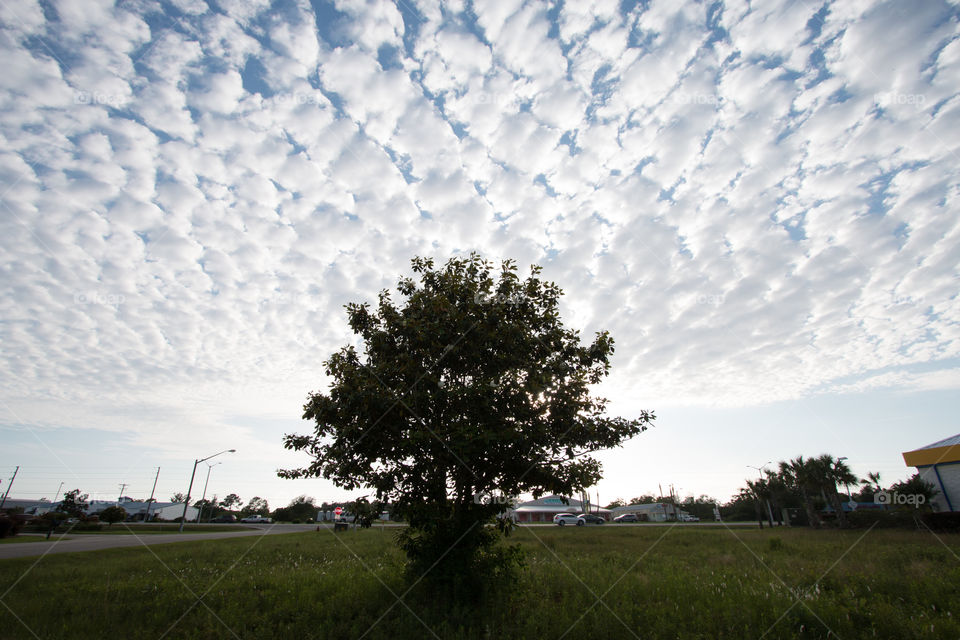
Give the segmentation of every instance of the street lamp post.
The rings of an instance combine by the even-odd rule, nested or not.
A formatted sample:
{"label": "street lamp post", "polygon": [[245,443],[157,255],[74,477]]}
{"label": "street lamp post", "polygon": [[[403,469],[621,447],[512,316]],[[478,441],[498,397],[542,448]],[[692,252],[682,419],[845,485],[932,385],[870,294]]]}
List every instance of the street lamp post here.
{"label": "street lamp post", "polygon": [[192,491],[192,487],[195,475],[196,468],[199,463],[228,452],[232,453],[236,451],[235,449],[229,449],[217,453],[202,459],[195,460],[187,494],[185,498],[184,507],[180,525],[179,532],[183,531],[185,523],[187,511],[191,498],[190,493]]}
{"label": "street lamp post", "polygon": [[210,474],[212,467],[222,463],[220,462],[212,464],[204,463],[208,466],[208,470],[204,487],[204,489],[201,501],[201,508],[199,509],[197,518],[196,522],[200,523],[201,518],[202,514],[205,504],[205,497],[208,485]]}

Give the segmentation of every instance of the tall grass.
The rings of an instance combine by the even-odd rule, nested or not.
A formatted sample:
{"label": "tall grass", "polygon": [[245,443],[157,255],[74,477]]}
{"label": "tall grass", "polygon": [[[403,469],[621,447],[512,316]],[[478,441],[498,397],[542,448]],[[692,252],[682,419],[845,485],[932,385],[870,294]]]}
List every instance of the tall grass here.
{"label": "tall grass", "polygon": [[386,638],[593,637],[608,636],[652,638],[959,638],[960,542],[957,537],[898,531],[845,532],[780,529],[770,531],[606,526],[520,529],[511,539],[528,550],[528,567],[512,588],[471,607],[402,582],[403,557],[393,545],[391,531],[365,530],[336,534],[328,531],[167,545],[55,556],[0,562],[0,593],[6,592],[0,612],[0,637],[99,638],[108,634],[133,638]]}

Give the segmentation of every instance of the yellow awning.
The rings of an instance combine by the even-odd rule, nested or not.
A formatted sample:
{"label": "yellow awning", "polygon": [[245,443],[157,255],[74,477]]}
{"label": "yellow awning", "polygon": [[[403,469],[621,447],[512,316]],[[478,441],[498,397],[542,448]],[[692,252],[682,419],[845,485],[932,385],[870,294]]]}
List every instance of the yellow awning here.
{"label": "yellow awning", "polygon": [[955,462],[960,461],[960,444],[953,444],[953,445],[931,448],[926,448],[908,452],[902,454],[906,464],[913,467],[925,466],[942,463]]}

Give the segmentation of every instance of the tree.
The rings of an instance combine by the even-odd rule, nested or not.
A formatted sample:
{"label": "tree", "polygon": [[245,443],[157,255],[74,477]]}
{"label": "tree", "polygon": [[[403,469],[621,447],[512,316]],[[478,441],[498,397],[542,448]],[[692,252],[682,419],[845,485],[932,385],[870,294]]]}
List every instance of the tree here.
{"label": "tree", "polygon": [[308,453],[313,460],[304,468],[278,471],[284,478],[323,477],[348,490],[371,487],[379,500],[390,500],[393,514],[410,524],[399,536],[412,575],[450,584],[464,577],[463,589],[471,589],[469,578],[484,572],[500,575],[519,559],[519,550],[498,547],[498,539],[510,529],[502,521],[500,530],[483,526],[507,510],[508,497],[524,493],[573,495],[601,479],[601,464],[589,454],[615,446],[649,428],[656,416],[644,410],[635,420],[605,417],[606,399],[592,397],[589,390],[609,373],[614,341],[607,332],[598,332],[592,342],[583,346],[578,332],[564,328],[559,317],[560,287],[538,279],[539,266],[521,281],[513,261],[504,261],[495,280],[490,263],[474,253],[436,268],[432,259],[412,259],[413,278],[401,278],[397,288],[404,301],[395,305],[389,291],[382,291],[375,309],[367,304],[346,304],[349,326],[364,342],[363,354],[347,345],[324,362],[331,385],[327,393],[310,393],[302,417],[315,423],[314,433],[285,435],[285,448]]}
{"label": "tree", "polygon": [[381,512],[381,507],[380,503],[375,501],[372,503],[364,496],[351,503],[349,510],[354,514],[354,523],[359,524],[361,528],[370,528],[375,520]]}
{"label": "tree", "polygon": [[622,499],[618,498],[608,504],[605,508],[609,509],[613,509],[619,507],[626,506],[627,503]]}
{"label": "tree", "polygon": [[311,520],[316,516],[318,509],[314,502],[314,498],[302,495],[293,499],[287,507],[283,507],[276,509],[273,513],[274,520],[279,521],[302,521]]}
{"label": "tree", "polygon": [[84,518],[86,510],[88,506],[87,500],[89,494],[81,494],[79,488],[65,493],[61,501],[58,511],[66,513],[71,517],[80,518]]}
{"label": "tree", "polygon": [[220,502],[219,506],[224,509],[228,510],[232,510],[235,506],[239,506],[242,502],[241,498],[235,493],[231,493],[222,500]]}
{"label": "tree", "polygon": [[629,505],[652,504],[657,503],[658,499],[654,496],[647,494],[641,496],[632,498],[629,503]]}
{"label": "tree", "polygon": [[270,514],[268,501],[258,496],[255,496],[241,509],[240,514],[244,517],[254,515],[268,516]]}
{"label": "tree", "polygon": [[179,503],[181,504],[186,501],[186,497],[184,493],[177,492],[171,496],[170,501],[174,503]]}
{"label": "tree", "polygon": [[197,519],[201,521],[209,521],[217,515],[219,511],[218,502],[215,495],[212,499],[199,499],[193,503],[193,506],[198,509]]}
{"label": "tree", "polygon": [[822,525],[822,521],[814,505],[814,496],[820,485],[820,481],[818,477],[818,471],[813,463],[801,456],[788,462],[783,461],[779,462],[780,475],[790,488],[800,493],[808,521],[814,528],[818,528]]}
{"label": "tree", "polygon": [[122,507],[116,505],[108,507],[99,513],[99,519],[111,525],[116,522],[121,522],[127,518],[127,511]]}
{"label": "tree", "polygon": [[769,522],[771,529],[773,526],[773,521],[768,512],[764,510],[764,505],[769,495],[769,491],[766,481],[761,477],[756,480],[746,480],[747,488],[754,501],[755,513],[758,521],[759,527],[762,531],[764,517],[769,517]]}
{"label": "tree", "polygon": [[914,473],[909,479],[895,483],[888,489],[893,493],[904,496],[908,499],[904,504],[909,508],[922,508],[930,509],[931,500],[940,492],[933,484],[922,479],[918,473]]}

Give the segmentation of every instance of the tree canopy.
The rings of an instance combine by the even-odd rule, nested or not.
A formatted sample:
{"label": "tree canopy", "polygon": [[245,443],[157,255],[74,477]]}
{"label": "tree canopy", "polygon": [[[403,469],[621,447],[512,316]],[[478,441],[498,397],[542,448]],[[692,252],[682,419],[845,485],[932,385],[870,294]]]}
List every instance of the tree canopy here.
{"label": "tree canopy", "polygon": [[58,511],[69,514],[71,517],[81,518],[85,517],[85,512],[88,506],[87,500],[89,495],[81,493],[79,489],[75,489],[65,493],[60,503]]}
{"label": "tree canopy", "polygon": [[502,262],[497,278],[489,262],[474,254],[436,267],[431,259],[415,258],[412,262],[413,277],[400,278],[397,289],[403,301],[395,303],[389,290],[381,292],[377,305],[358,303],[346,305],[349,326],[363,341],[362,353],[352,345],[343,347],[324,363],[330,389],[309,394],[302,416],[315,424],[314,433],[285,435],[284,447],[308,453],[312,459],[306,467],[278,472],[282,478],[323,477],[348,490],[369,487],[411,526],[404,544],[411,558],[429,545],[444,550],[444,541],[468,548],[486,545],[481,527],[468,536],[463,531],[496,516],[506,508],[507,498],[523,493],[571,495],[601,479],[601,464],[589,454],[615,446],[649,428],[656,416],[644,410],[635,420],[605,416],[607,401],[589,392],[608,375],[615,342],[605,330],[597,333],[589,344],[582,344],[578,332],[564,327],[559,315],[560,287],[539,278],[540,267],[532,266],[530,276],[522,280],[513,261]]}

